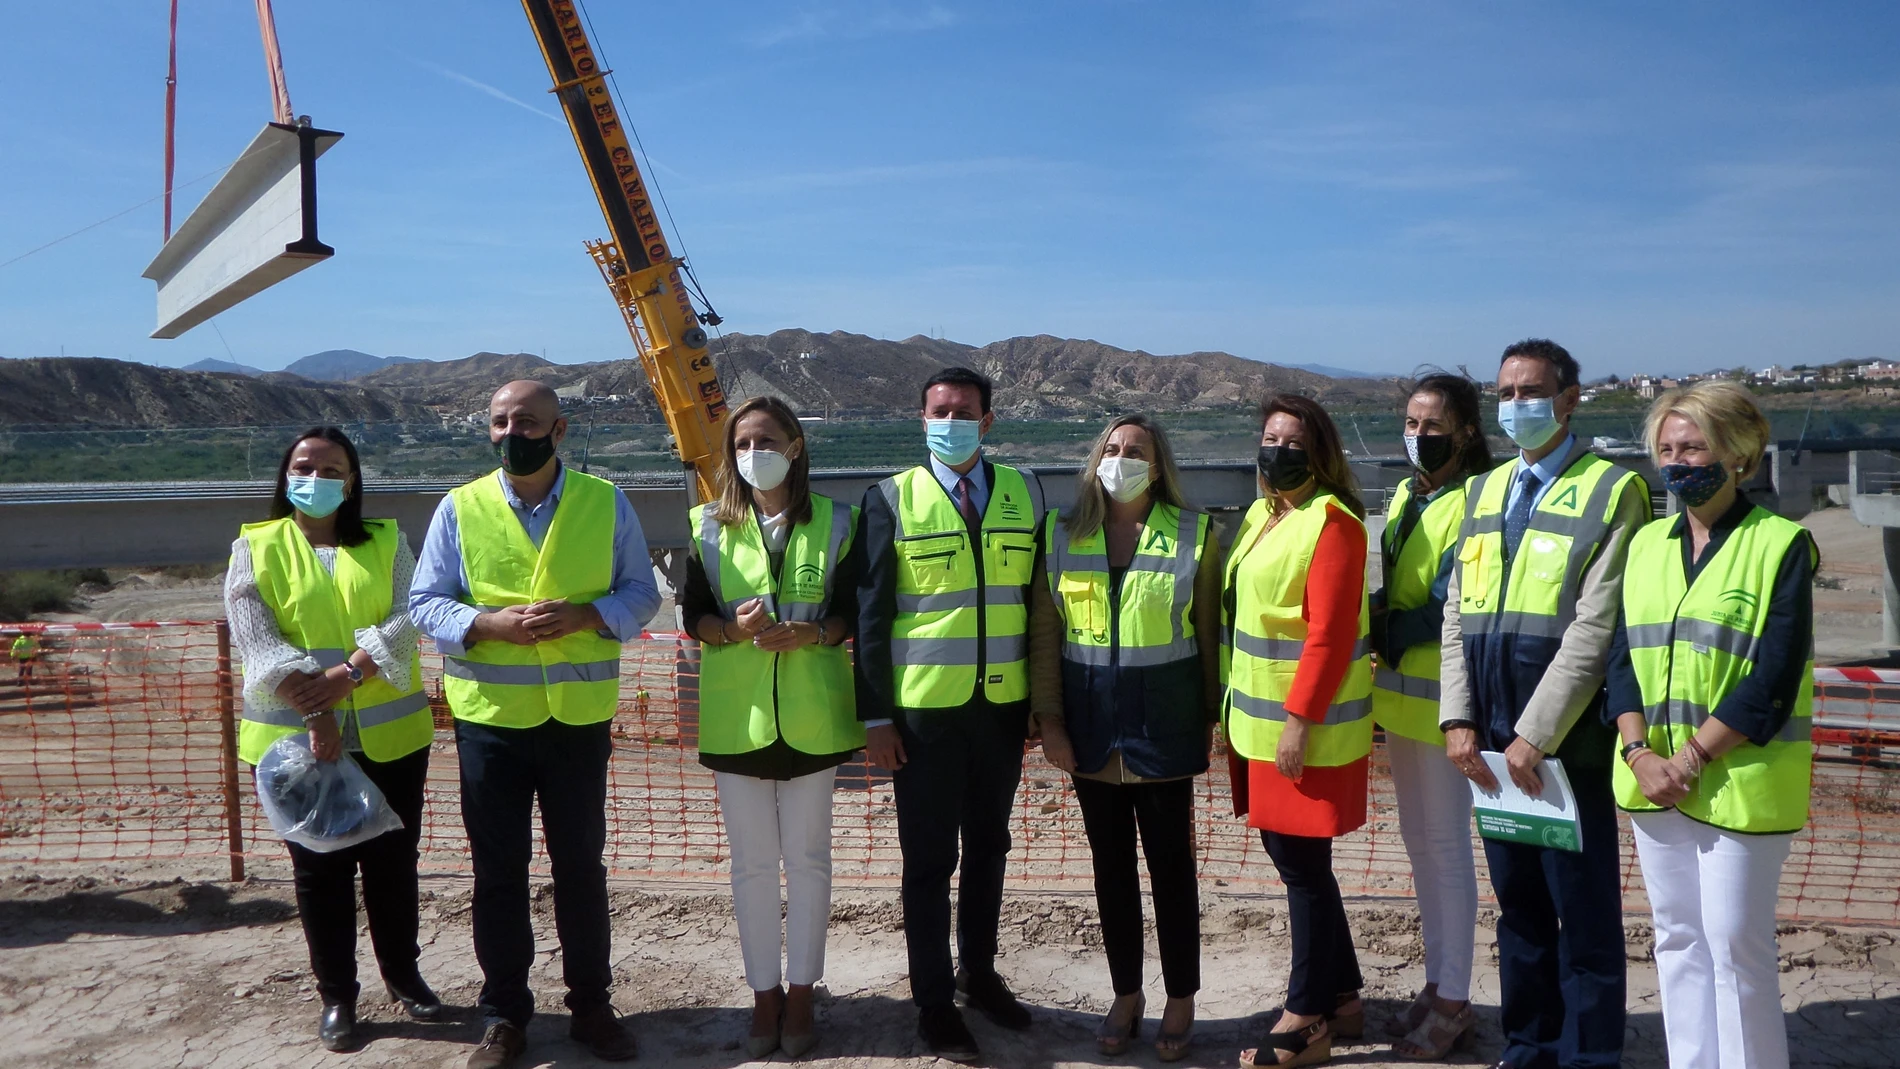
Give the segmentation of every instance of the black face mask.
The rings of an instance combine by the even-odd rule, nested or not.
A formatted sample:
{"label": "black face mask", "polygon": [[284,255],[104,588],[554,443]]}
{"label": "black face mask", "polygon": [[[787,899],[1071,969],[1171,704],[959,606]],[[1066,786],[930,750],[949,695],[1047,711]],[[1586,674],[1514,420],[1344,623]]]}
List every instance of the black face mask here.
{"label": "black face mask", "polygon": [[1308,453],[1298,446],[1278,445],[1260,447],[1258,458],[1258,467],[1261,476],[1268,486],[1277,492],[1286,492],[1299,488],[1312,478]]}
{"label": "black face mask", "polygon": [[503,468],[508,474],[520,477],[529,476],[541,470],[555,455],[555,443],[552,434],[533,439],[519,434],[508,434],[495,446]]}
{"label": "black face mask", "polygon": [[1453,436],[1440,434],[1406,435],[1407,454],[1415,469],[1427,475],[1437,472],[1455,457],[1457,447]]}

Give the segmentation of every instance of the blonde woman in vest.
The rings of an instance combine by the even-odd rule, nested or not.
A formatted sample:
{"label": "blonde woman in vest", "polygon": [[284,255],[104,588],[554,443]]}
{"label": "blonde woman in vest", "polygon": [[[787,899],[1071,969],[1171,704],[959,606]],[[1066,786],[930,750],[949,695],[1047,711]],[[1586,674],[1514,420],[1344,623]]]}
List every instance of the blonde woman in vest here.
{"label": "blonde woman in vest", "polygon": [[418,849],[433,722],[421,684],[416,633],[407,611],[407,593],[416,560],[394,521],[362,518],[363,487],[355,447],[340,429],[322,426],[305,432],[288,448],[280,465],[268,522],[249,524],[232,544],[224,594],[231,634],[245,671],[239,757],[254,766],[277,739],[305,731],[315,757],[332,762],[347,752],[384,794],[404,826],[365,843],[323,854],[289,842],[297,902],[322,1008],[318,1038],[331,1051],[356,1047],[356,873],[359,869],[372,942],[387,992],[416,1020],[439,1020],[443,1006],[418,973]]}
{"label": "blonde woman in vest", "polygon": [[[720,497],[690,512],[695,541],[681,600],[684,626],[703,643],[699,709],[699,761],[713,771],[731,851],[731,881],[746,976],[756,1001],[746,1048],[754,1059],[781,1049],[796,1058],[814,1047],[813,986],[823,975],[831,885],[832,795],[837,768],[863,745],[846,642],[856,610],[855,590],[861,563],[855,540],[857,508],[810,492],[808,443],[796,414],[777,397],[756,397],[737,407],[728,419],[718,475]],[[781,930],[780,867],[786,888]]]}
{"label": "blonde woman in vest", "polygon": [[1236,807],[1258,831],[1287,889],[1292,958],[1285,1006],[1264,1047],[1241,1053],[1241,1065],[1309,1065],[1328,1061],[1334,1039],[1363,1035],[1362,979],[1339,888],[1332,871],[1332,840],[1365,824],[1372,725],[1364,511],[1334,423],[1316,400],[1280,394],[1264,403],[1258,465],[1262,498],[1250,509],[1229,553],[1224,587],[1226,690],[1223,720],[1231,747]]}
{"label": "blonde woman in vest", "polygon": [[1384,731],[1403,841],[1410,860],[1425,949],[1426,983],[1406,1011],[1386,1024],[1397,1055],[1408,1060],[1440,1060],[1468,1041],[1477,1022],[1469,1003],[1478,897],[1471,838],[1471,798],[1467,779],[1448,759],[1439,722],[1438,683],[1444,605],[1465,505],[1466,479],[1490,469],[1491,459],[1483,428],[1478,385],[1465,376],[1433,371],[1416,381],[1404,413],[1404,441],[1413,473],[1398,485],[1388,511],[1381,541],[1384,587],[1373,600],[1372,646],[1379,659],[1373,696],[1374,717]]}
{"label": "blonde woman in vest", "polygon": [[1101,1053],[1118,1056],[1139,1036],[1145,1002],[1142,992],[1143,921],[1136,853],[1138,832],[1155,900],[1155,923],[1167,1001],[1155,1047],[1162,1061],[1186,1055],[1200,981],[1199,910],[1192,819],[1195,776],[1206,771],[1213,727],[1219,715],[1220,549],[1206,514],[1187,507],[1167,436],[1155,421],[1138,415],[1115,418],[1098,437],[1079,475],[1075,503],[1065,514],[1051,509],[1044,522],[1042,564],[1033,583],[1030,638],[1032,712],[1049,762],[1072,774],[1092,854],[1096,894],[1115,998],[1096,1035]]}
{"label": "blonde woman in vest", "polygon": [[1812,577],[1818,554],[1805,529],[1747,501],[1738,487],[1758,469],[1772,431],[1747,390],[1734,383],[1709,380],[1659,396],[1647,418],[1646,441],[1662,480],[1684,511],[1640,530],[1632,541],[1608,673],[1608,709],[1622,738],[1622,762],[1616,770],[1617,802],[1632,814],[1639,857],[1654,920],[1655,955],[1672,1069],[1770,1069],[1789,1066],[1777,967],[1776,910],[1779,877],[1794,835],[1807,821],[1812,757],[1809,733],[1813,685]]}

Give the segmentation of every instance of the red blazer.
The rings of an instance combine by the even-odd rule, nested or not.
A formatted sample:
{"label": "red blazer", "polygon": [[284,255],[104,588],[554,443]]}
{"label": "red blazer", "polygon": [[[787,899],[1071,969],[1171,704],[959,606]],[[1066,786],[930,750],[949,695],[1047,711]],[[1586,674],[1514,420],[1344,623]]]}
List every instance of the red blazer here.
{"label": "red blazer", "polygon": [[[1364,528],[1345,512],[1330,508],[1312,559],[1303,599],[1303,616],[1310,628],[1285,707],[1289,713],[1319,722],[1355,659],[1368,549]],[[1273,761],[1247,761],[1229,752],[1236,814],[1247,816],[1249,827],[1297,836],[1330,838],[1351,832],[1366,823],[1369,757],[1344,766],[1319,768],[1308,766],[1299,781],[1286,780]]]}

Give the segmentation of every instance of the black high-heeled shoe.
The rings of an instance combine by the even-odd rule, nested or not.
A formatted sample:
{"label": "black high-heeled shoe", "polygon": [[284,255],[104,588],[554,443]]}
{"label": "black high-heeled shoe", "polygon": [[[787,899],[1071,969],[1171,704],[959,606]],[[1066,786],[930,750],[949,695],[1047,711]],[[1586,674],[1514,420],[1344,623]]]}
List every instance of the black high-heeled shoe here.
{"label": "black high-heeled shoe", "polygon": [[318,1033],[321,1045],[327,1050],[333,1052],[343,1052],[354,1050],[358,1045],[354,1005],[350,1003],[324,1004],[320,1017]]}
{"label": "black high-heeled shoe", "polygon": [[419,976],[412,983],[400,985],[386,980],[386,992],[391,1000],[399,1003],[410,1017],[415,1020],[429,1022],[441,1019],[445,1010],[439,998]]}
{"label": "black high-heeled shoe", "polygon": [[[1126,1053],[1134,1041],[1139,1038],[1145,1012],[1145,994],[1137,993],[1134,997],[1134,1010],[1123,1026],[1118,1028],[1114,1023],[1114,1003],[1103,1019],[1096,1033],[1099,1053],[1106,1056],[1118,1056]],[[1115,1003],[1122,1001],[1118,996]]]}

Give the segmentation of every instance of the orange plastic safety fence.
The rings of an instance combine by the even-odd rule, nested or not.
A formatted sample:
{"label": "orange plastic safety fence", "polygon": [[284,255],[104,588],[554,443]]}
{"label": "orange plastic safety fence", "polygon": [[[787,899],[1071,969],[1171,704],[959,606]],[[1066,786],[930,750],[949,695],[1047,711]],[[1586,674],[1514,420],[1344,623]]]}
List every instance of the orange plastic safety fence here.
{"label": "orange plastic safety fence", "polygon": [[[233,845],[225,798],[226,769],[234,769],[242,849],[253,860],[280,861],[284,851],[255,804],[248,770],[228,757],[220,707],[218,627],[214,623],[44,628],[40,656],[23,684],[10,669],[0,676],[0,861],[34,863],[180,859],[224,855]],[[1886,729],[1900,714],[1900,686],[1829,683],[1817,688],[1814,813],[1784,869],[1780,909],[1787,919],[1900,924],[1900,734]],[[703,881],[724,880],[728,861],[712,776],[696,759],[698,645],[675,635],[654,635],[626,645],[609,788],[607,867],[617,875]],[[1092,878],[1089,848],[1066,777],[1029,752],[1015,810],[1009,878],[1021,884],[1087,887]],[[842,885],[895,885],[902,867],[889,776],[858,761],[840,768],[834,819],[834,878]],[[1213,771],[1198,781],[1196,835],[1201,876],[1213,886],[1245,891],[1275,891],[1279,884],[1256,835],[1233,816],[1224,755],[1216,753]],[[1382,745],[1373,753],[1371,821],[1335,844],[1335,874],[1349,895],[1408,896],[1413,890]],[[423,663],[438,717],[422,844],[425,872],[464,873],[470,866],[461,820],[452,723],[440,698],[440,658],[425,650]],[[1646,909],[1643,886],[1624,823],[1625,900],[1632,909]],[[1474,836],[1473,849],[1482,874],[1484,852]]]}

